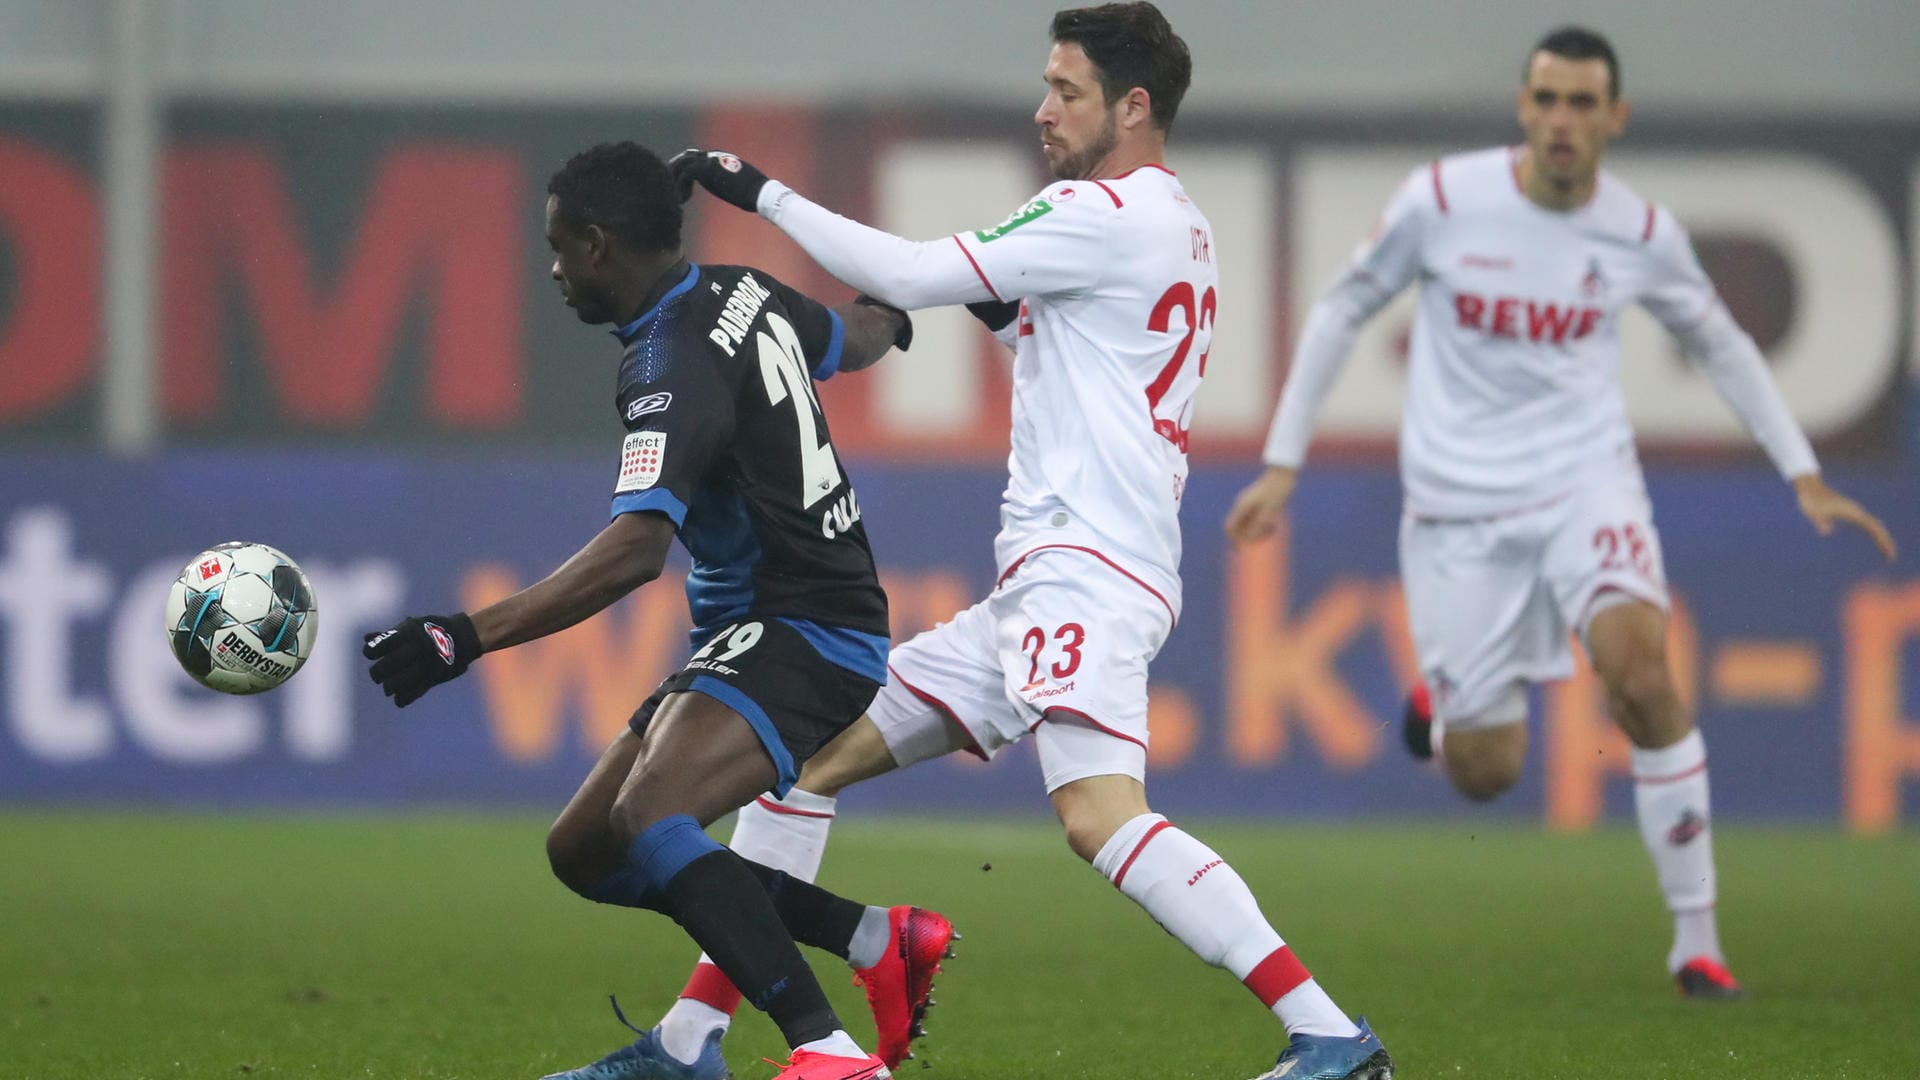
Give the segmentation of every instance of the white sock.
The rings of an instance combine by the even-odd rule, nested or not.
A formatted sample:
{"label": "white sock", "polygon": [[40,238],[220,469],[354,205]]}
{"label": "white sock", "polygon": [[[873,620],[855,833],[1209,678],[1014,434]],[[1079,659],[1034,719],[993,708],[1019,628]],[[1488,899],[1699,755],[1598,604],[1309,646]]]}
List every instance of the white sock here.
{"label": "white sock", "polygon": [[893,933],[889,908],[868,906],[850,940],[847,960],[850,966],[857,970],[871,967],[883,959],[893,939]]}
{"label": "white sock", "polygon": [[1710,822],[1709,787],[1704,742],[1697,728],[1673,745],[1659,750],[1631,750],[1636,812],[1643,841],[1652,858],[1667,906],[1675,917],[1675,937],[1668,959],[1669,972],[1676,972],[1685,962],[1701,955],[1723,964],[1714,912],[1717,897]]}
{"label": "white sock", "polygon": [[1219,855],[1157,814],[1145,814],[1124,823],[1095,858],[1093,866],[1206,963],[1226,969],[1248,986],[1293,1034],[1352,1036],[1359,1031],[1297,960],[1276,931],[1267,922],[1243,880]]}
{"label": "white sock", "polygon": [[[795,787],[782,799],[764,796],[740,810],[729,847],[740,856],[810,882],[816,879],[838,800]],[[681,1062],[692,1063],[713,1031],[726,1031],[740,998],[703,953],[686,989],[661,1021],[663,1048]]]}
{"label": "white sock", "polygon": [[691,1065],[698,1058],[708,1039],[714,1031],[724,1031],[730,1024],[731,1014],[701,1001],[690,998],[679,998],[660,1023],[661,1044],[666,1053],[682,1063]]}
{"label": "white sock", "polygon": [[858,1059],[864,1059],[869,1056],[850,1036],[844,1029],[837,1029],[828,1036],[803,1044],[795,1049],[834,1056]]}

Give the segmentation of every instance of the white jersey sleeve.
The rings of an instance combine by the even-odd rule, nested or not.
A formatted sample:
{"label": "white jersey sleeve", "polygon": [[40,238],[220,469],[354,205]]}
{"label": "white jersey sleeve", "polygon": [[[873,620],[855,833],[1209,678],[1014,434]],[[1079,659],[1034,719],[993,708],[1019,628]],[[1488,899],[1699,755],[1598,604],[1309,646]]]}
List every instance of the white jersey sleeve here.
{"label": "white jersey sleeve", "polygon": [[1654,218],[1648,243],[1654,271],[1639,301],[1681,344],[1689,356],[1704,369],[1717,390],[1767,454],[1780,473],[1788,479],[1819,471],[1818,463],[1810,444],[1782,397],[1755,342],[1733,319],[1694,253],[1687,233],[1670,213],[1661,207]]}
{"label": "white jersey sleeve", "polygon": [[814,203],[777,181],[770,181],[761,189],[758,204],[761,215],[789,236],[834,277],[852,287],[904,310],[1000,299],[988,290],[971,257],[953,237],[929,242],[912,242],[841,216]]}
{"label": "white jersey sleeve", "polygon": [[1094,182],[1062,182],[1049,186],[994,227],[960,233],[953,238],[972,264],[980,280],[999,300],[1014,300],[1031,296],[1070,296],[1092,287],[1106,270],[1107,231],[1115,217],[1097,204],[1107,198]]}
{"label": "white jersey sleeve", "polygon": [[1295,350],[1283,394],[1273,420],[1262,456],[1266,464],[1297,468],[1303,463],[1317,412],[1347,360],[1360,327],[1421,274],[1423,237],[1435,206],[1429,170],[1423,167],[1409,178],[1390,201],[1373,235],[1359,247],[1346,271],[1312,308]]}

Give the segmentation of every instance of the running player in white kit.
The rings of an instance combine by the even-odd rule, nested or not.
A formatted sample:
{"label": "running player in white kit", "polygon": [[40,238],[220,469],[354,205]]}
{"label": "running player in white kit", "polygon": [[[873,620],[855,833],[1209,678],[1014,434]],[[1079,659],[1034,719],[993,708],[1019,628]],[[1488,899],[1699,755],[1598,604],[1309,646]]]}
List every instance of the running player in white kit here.
{"label": "running player in white kit", "polygon": [[1752,339],[1733,322],[1673,216],[1598,168],[1602,152],[1627,119],[1614,52],[1600,35],[1571,26],[1550,34],[1531,52],[1517,105],[1527,144],[1452,155],[1416,170],[1390,202],[1379,227],[1306,323],[1264,452],[1267,471],[1241,493],[1225,524],[1230,537],[1245,543],[1271,533],[1293,490],[1318,406],[1344,363],[1358,328],[1404,287],[1421,283],[1400,446],[1405,504],[1399,558],[1432,724],[1411,715],[1410,747],[1439,753],[1455,788],[1479,801],[1504,793],[1519,777],[1527,740],[1525,686],[1572,674],[1569,630],[1578,632],[1608,695],[1609,713],[1631,741],[1637,818],[1676,928],[1667,968],[1688,997],[1739,996],[1718,941],[1705,750],[1670,676],[1665,647],[1668,598],[1659,545],[1618,383],[1618,316],[1631,303],[1643,305],[1685,346],[1796,492],[1802,510],[1824,536],[1837,520],[1861,527],[1893,558],[1894,545],[1879,520],[1822,482],[1812,450],[1778,392]]}
{"label": "running player in white kit", "polygon": [[[1181,612],[1179,505],[1187,476],[1187,426],[1206,362],[1219,295],[1212,229],[1164,162],[1166,132],[1191,77],[1188,48],[1150,3],[1123,3],[1056,13],[1037,124],[1054,182],[999,225],[917,244],[835,215],[727,153],[691,151],[675,160],[683,177],[777,225],[839,279],[901,309],[966,303],[1014,351],[1012,449],[995,554],[1000,580],[986,599],[893,651],[888,682],[861,722],[824,749],[785,799],[764,798],[742,813],[731,846],[809,881],[816,872],[838,791],[855,781],[963,749],[985,757],[1031,733],[1070,847],[1207,963],[1230,970],[1284,1023],[1290,1039],[1269,1077],[1386,1080],[1393,1066],[1377,1037],[1338,1008],[1265,919],[1245,882],[1214,851],[1150,810],[1144,794],[1149,666]],[[703,964],[662,1026],[665,1038],[691,1049],[725,1022],[737,997]]]}

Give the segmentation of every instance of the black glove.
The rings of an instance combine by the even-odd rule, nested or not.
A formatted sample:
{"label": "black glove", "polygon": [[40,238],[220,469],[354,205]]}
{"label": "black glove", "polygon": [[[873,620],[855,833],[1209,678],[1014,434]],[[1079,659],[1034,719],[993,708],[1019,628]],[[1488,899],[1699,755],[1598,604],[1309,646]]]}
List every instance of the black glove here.
{"label": "black glove", "polygon": [[696,182],[716,197],[748,212],[757,212],[760,191],[768,181],[768,177],[758,169],[730,153],[689,148],[675,155],[668,163],[683,202],[689,198]]}
{"label": "black glove", "polygon": [[908,312],[869,295],[862,293],[856,297],[854,304],[876,307],[897,314],[902,321],[893,341],[893,347],[902,352],[908,351],[913,340],[914,330],[912,321]]}
{"label": "black glove", "polygon": [[980,301],[965,305],[966,309],[990,330],[997,333],[1017,317],[1019,308],[1019,301]]}
{"label": "black glove", "polygon": [[449,616],[435,615],[407,618],[394,627],[365,637],[362,655],[372,661],[370,677],[398,707],[405,707],[422,696],[428,689],[462,675],[482,649],[472,621],[464,612]]}

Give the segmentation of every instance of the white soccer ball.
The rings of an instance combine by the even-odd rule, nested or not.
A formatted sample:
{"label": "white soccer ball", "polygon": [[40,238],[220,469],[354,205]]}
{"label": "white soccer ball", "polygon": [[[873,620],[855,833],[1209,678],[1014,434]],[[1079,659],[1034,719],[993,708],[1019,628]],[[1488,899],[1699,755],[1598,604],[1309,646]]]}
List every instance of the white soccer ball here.
{"label": "white soccer ball", "polygon": [[252,694],[271,689],[290,679],[310,655],[317,629],[317,609],[310,583],[297,565],[285,554],[270,546],[235,541],[222,544],[196,555],[173,584],[167,602],[167,627],[173,652],[187,673],[208,688],[231,694]]}

